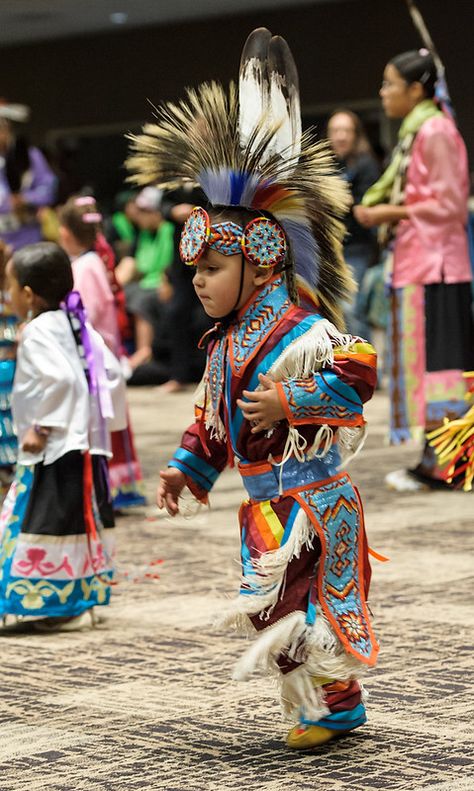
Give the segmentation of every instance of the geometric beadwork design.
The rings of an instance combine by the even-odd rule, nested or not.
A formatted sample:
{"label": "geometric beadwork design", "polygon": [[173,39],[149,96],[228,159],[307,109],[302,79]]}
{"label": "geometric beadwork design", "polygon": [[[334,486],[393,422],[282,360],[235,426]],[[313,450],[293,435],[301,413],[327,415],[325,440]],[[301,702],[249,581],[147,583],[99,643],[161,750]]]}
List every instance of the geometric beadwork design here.
{"label": "geometric beadwork design", "polygon": [[179,247],[180,257],[184,264],[192,265],[196,263],[202,255],[205,249],[208,236],[210,223],[208,214],[202,207],[195,207],[190,214],[183,227]]}
{"label": "geometric beadwork design", "polygon": [[223,337],[218,339],[214,345],[209,355],[206,375],[213,414],[218,416],[223,390],[226,350],[227,342],[227,338]]}
{"label": "geometric beadwork design", "polygon": [[225,370],[226,352],[229,343],[231,350],[231,359],[232,371],[234,375],[241,373],[242,369],[279,320],[291,307],[291,303],[287,295],[286,289],[282,287],[282,280],[278,278],[270,283],[261,290],[239,323],[231,325],[226,335],[216,340],[209,355],[206,375],[213,412],[217,414],[222,396]]}
{"label": "geometric beadwork design", "polygon": [[279,321],[292,306],[281,278],[273,280],[260,290],[255,299],[241,318],[240,322],[231,324],[224,336],[216,339],[209,354],[205,378],[207,389],[207,399],[211,406],[213,415],[218,416],[223,393],[227,354],[231,365],[232,375],[242,374],[247,364],[268,336],[275,328]]}
{"label": "geometric beadwork design", "polygon": [[228,222],[218,223],[210,227],[207,245],[211,248],[224,255],[229,256],[242,254],[242,247],[243,231],[242,227],[233,222]]}
{"label": "geometric beadwork design", "polygon": [[286,237],[281,227],[274,221],[265,217],[258,217],[250,221],[244,229],[235,222],[228,221],[211,225],[208,213],[202,207],[195,207],[184,224],[180,240],[179,251],[181,259],[185,264],[192,265],[198,261],[207,246],[226,256],[238,255],[243,253],[246,259],[253,265],[264,268],[270,268],[279,264],[286,258]]}
{"label": "geometric beadwork design", "polygon": [[290,309],[292,304],[280,277],[267,285],[259,292],[248,310],[239,323],[232,326],[231,355],[232,370],[234,375],[238,375],[243,367],[270,333],[277,325],[279,321]]}
{"label": "geometric beadwork design", "polygon": [[364,588],[364,559],[363,554],[365,534],[362,513],[359,499],[348,475],[342,475],[335,481],[299,492],[295,496],[305,510],[316,530],[321,542],[322,551],[317,580],[318,599],[324,612],[347,651],[365,663],[371,665],[375,663],[378,647],[370,623]]}
{"label": "geometric beadwork design", "polygon": [[269,268],[278,265],[284,261],[286,254],[286,240],[285,235],[282,229],[276,222],[264,217],[258,217],[253,220],[246,226],[242,243],[244,254],[248,261],[258,267]]}
{"label": "geometric beadwork design", "polygon": [[[348,401],[344,404],[336,402],[334,390],[330,393],[325,390],[327,384],[324,378],[324,373],[320,372],[305,379],[289,379],[281,383],[293,424],[306,423],[327,423],[331,425],[355,425],[361,422],[361,407]],[[340,392],[336,394],[341,402],[346,400]],[[330,384],[337,385],[336,381]]]}

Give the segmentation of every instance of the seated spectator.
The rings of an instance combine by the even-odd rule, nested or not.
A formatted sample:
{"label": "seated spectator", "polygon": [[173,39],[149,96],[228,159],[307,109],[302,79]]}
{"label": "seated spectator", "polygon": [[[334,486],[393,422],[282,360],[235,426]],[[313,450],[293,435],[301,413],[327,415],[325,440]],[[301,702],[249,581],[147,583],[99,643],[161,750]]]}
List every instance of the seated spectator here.
{"label": "seated spectator", "polygon": [[135,247],[139,231],[138,223],[137,221],[139,210],[136,204],[136,192],[130,190],[126,190],[119,193],[115,198],[115,210],[112,216],[109,220],[105,229],[105,233],[107,240],[112,247],[117,261],[119,261],[123,258],[131,255]]}
{"label": "seated spectator", "polygon": [[163,278],[163,274],[173,259],[174,243],[173,245],[174,229],[173,224],[164,220],[161,210],[162,192],[154,187],[147,187],[139,193],[135,201],[137,209],[137,223],[140,229],[132,254],[122,259],[116,268],[116,278],[123,287],[126,295],[127,310],[133,315],[135,323],[135,338],[136,352],[129,358],[132,368],[152,358],[152,346],[154,334],[158,326],[161,312],[161,302],[158,295],[158,290]]}
{"label": "seated spectator", "polygon": [[203,205],[205,198],[201,191],[189,186],[164,193],[162,206],[163,216],[174,224],[174,254],[172,263],[167,272],[172,289],[172,293],[166,307],[167,325],[167,336],[169,340],[169,358],[168,377],[160,392],[170,393],[179,391],[189,383],[199,381],[205,367],[205,350],[197,347],[203,333],[212,326],[212,322],[206,314],[195,292],[193,284],[194,268],[183,265],[179,253],[179,243],[184,222],[195,205]]}

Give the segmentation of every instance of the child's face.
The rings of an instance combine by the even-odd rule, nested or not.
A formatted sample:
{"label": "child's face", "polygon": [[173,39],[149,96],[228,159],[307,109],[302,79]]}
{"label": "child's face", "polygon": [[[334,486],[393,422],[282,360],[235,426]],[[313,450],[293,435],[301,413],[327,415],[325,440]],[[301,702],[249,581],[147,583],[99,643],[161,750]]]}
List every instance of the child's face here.
{"label": "child's face", "polygon": [[[226,256],[208,247],[197,263],[193,283],[196,293],[202,304],[207,315],[216,319],[225,317],[233,310],[243,306],[257,287],[268,281],[274,272],[268,270],[263,273],[251,264],[240,255]],[[242,258],[244,267],[244,274],[241,294],[237,305],[241,276]]]}
{"label": "child's face", "polygon": [[5,285],[8,292],[13,313],[21,319],[26,319],[29,311],[32,307],[32,290],[21,286],[17,279],[12,258],[7,262],[6,271],[6,280]]}

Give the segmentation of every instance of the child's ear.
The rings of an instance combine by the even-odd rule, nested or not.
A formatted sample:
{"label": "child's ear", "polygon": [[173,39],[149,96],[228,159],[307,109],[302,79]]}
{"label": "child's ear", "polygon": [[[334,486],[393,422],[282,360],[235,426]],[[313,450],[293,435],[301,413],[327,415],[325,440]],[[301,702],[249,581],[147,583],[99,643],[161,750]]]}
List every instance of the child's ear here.
{"label": "child's ear", "polygon": [[274,273],[273,266],[268,268],[257,268],[254,274],[253,282],[255,286],[260,286],[267,282],[273,277]]}
{"label": "child's ear", "polygon": [[35,299],[35,295],[30,286],[24,286],[23,289],[24,294],[26,298],[28,306],[32,308]]}

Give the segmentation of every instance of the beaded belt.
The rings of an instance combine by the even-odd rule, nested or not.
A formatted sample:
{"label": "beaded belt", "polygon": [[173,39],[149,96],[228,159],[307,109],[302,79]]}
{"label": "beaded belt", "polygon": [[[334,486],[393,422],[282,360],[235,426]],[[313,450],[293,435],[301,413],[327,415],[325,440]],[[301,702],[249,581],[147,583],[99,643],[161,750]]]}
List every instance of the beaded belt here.
{"label": "beaded belt", "polygon": [[238,466],[245,487],[251,500],[261,501],[275,498],[288,490],[301,487],[307,487],[312,484],[340,474],[339,466],[341,461],[337,446],[333,447],[323,459],[319,458],[301,462],[292,456],[281,466],[277,463],[272,463],[267,461],[258,463],[240,462]]}

